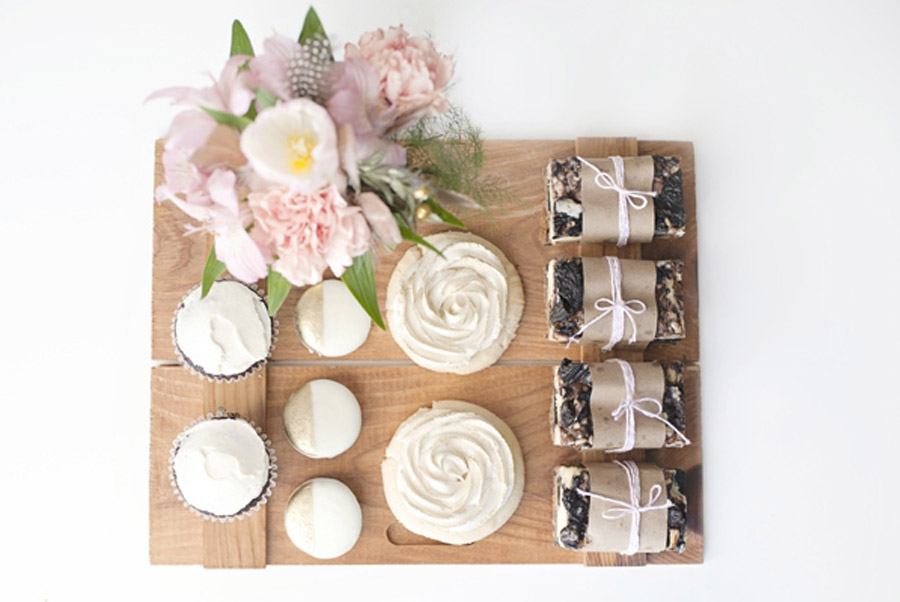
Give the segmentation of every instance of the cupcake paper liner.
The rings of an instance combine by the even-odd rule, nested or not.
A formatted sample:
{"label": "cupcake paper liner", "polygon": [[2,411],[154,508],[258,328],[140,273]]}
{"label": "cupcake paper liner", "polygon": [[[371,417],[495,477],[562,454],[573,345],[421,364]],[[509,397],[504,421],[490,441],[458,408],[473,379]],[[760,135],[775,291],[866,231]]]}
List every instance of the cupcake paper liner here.
{"label": "cupcake paper liner", "polygon": [[[189,511],[205,520],[223,523],[237,521],[257,512],[267,503],[275,487],[278,475],[277,457],[268,437],[254,422],[235,413],[225,411],[224,408],[220,408],[214,413],[209,413],[196,419],[183,429],[174,440],[170,450],[168,468],[170,485],[176,497]],[[261,493],[246,507],[234,515],[222,516],[211,514],[198,509],[186,501],[177,485],[174,467],[174,459],[189,430],[203,422],[217,419],[236,419],[246,421],[263,440],[269,461],[268,479]]]}
{"label": "cupcake paper liner", "polygon": [[[263,359],[258,361],[243,372],[235,375],[210,375],[194,364],[184,355],[178,345],[175,332],[176,321],[178,313],[186,298],[202,285],[198,284],[190,289],[180,300],[172,317],[170,327],[170,334],[178,363],[195,375],[211,382],[236,382],[244,379],[255,373],[270,360],[277,341],[279,330],[279,323],[276,317],[270,315],[271,331],[271,339],[267,356]],[[228,281],[237,282],[249,288],[258,295],[268,310],[268,304],[265,296],[256,284],[247,284],[234,279],[226,278],[215,281],[218,283]]]}

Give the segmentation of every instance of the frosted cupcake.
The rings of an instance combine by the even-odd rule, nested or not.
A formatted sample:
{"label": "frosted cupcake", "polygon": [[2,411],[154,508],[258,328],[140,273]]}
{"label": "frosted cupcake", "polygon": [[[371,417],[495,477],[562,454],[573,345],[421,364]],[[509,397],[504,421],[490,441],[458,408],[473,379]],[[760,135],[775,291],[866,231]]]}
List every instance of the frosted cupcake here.
{"label": "frosted cupcake", "polygon": [[170,459],[170,480],[176,494],[184,504],[198,514],[210,520],[227,521],[243,518],[265,504],[275,484],[277,469],[274,453],[265,436],[249,422],[236,415],[222,412],[198,421],[183,431],[173,443]]}
{"label": "frosted cupcake", "polygon": [[274,326],[264,298],[251,287],[236,281],[224,280],[215,283],[206,297],[201,299],[201,289],[199,285],[183,298],[176,311],[173,321],[173,338],[177,354],[183,365],[200,375],[213,380],[234,381],[247,376],[266,363],[273,345]]}

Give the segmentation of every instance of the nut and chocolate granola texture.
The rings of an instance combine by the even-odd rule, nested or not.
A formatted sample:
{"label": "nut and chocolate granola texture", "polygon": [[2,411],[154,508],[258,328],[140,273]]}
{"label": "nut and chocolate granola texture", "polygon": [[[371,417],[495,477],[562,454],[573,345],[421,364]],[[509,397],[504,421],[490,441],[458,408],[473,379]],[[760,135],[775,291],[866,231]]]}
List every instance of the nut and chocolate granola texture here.
{"label": "nut and chocolate granola texture", "polygon": [[[590,364],[564,359],[554,371],[554,386],[551,422],[551,436],[555,445],[584,449],[593,449],[593,421],[590,401],[592,388]],[[664,388],[662,417],[683,433],[686,429],[684,391],[684,363],[679,361],[661,362],[661,369],[664,374]],[[667,424],[666,431],[665,447],[684,447],[684,441]]]}
{"label": "nut and chocolate granola texture", "polygon": [[[547,270],[547,295],[549,330],[549,339],[565,342],[575,335],[584,323],[584,275],[581,257],[550,260]],[[656,285],[657,327],[654,341],[669,341],[680,340],[685,337],[683,280],[683,262],[679,260],[656,260]]]}
{"label": "nut and chocolate granola texture", "polygon": [[[561,242],[580,241],[583,229],[581,192],[582,178],[582,164],[576,156],[563,159],[553,159],[548,165],[546,175],[547,181],[548,239],[553,244]],[[653,155],[654,171],[652,190],[656,195],[654,199],[654,238],[668,238],[684,236],[685,231],[685,213],[680,162],[678,157]]]}
{"label": "nut and chocolate granola texture", "polygon": [[[583,492],[591,492],[591,483],[590,472],[582,465],[557,466],[554,470],[554,538],[557,544],[564,548],[577,551],[583,549],[589,542],[588,532],[589,528],[591,498]],[[678,469],[663,469],[667,498],[673,504],[668,509],[668,530],[666,551],[683,552],[686,546],[685,538],[687,529],[687,500],[685,494],[685,471]]]}

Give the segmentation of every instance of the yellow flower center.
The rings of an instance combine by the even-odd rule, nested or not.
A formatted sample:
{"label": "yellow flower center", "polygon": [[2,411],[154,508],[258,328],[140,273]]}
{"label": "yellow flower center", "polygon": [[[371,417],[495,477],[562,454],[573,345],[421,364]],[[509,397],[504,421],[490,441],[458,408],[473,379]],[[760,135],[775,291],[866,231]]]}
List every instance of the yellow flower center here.
{"label": "yellow flower center", "polygon": [[299,135],[293,135],[288,138],[288,159],[292,173],[301,174],[309,170],[312,165],[313,159],[312,155],[318,141],[312,133],[306,133]]}

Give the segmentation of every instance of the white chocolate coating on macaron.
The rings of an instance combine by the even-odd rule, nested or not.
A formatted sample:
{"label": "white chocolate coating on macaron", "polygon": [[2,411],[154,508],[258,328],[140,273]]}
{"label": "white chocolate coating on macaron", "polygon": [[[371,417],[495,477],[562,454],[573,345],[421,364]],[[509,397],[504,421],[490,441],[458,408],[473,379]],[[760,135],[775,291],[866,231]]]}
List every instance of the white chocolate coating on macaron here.
{"label": "white chocolate coating on macaron", "polygon": [[252,425],[240,418],[208,419],[198,423],[185,432],[173,460],[173,468],[176,484],[185,502],[199,511],[217,516],[231,516],[240,512],[262,493],[269,479],[269,458],[264,442]]}
{"label": "white chocolate coating on macaron", "polygon": [[301,453],[311,458],[332,458],[348,450],[357,439],[361,428],[361,412],[359,403],[353,393],[341,383],[326,379],[317,379],[307,383],[293,394],[285,405],[283,419],[286,433],[291,444]]}
{"label": "white chocolate coating on macaron", "polygon": [[296,306],[295,313],[295,324],[303,344],[312,351],[325,357],[336,357],[346,355],[358,349],[367,339],[371,326],[371,320],[341,280],[326,280],[304,291]]}
{"label": "white chocolate coating on macaron", "polygon": [[300,550],[318,559],[331,559],[339,557],[351,550],[358,540],[362,529],[362,511],[354,494],[345,484],[333,478],[314,478],[304,483],[295,490],[288,502],[285,512],[285,530],[292,543]]}
{"label": "white chocolate coating on macaron", "polygon": [[211,376],[231,376],[240,374],[268,357],[272,343],[272,322],[265,303],[255,291],[240,282],[226,280],[215,283],[205,298],[201,299],[201,287],[197,287],[186,296],[176,313],[174,328],[175,341],[180,352],[189,363]]}

